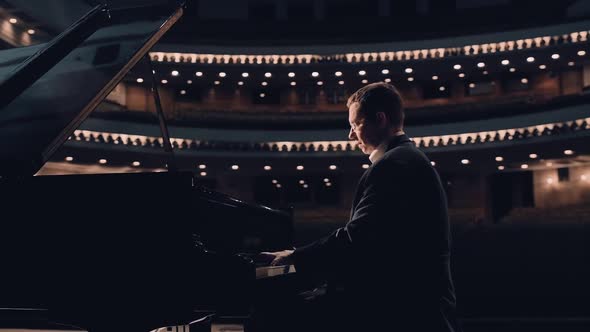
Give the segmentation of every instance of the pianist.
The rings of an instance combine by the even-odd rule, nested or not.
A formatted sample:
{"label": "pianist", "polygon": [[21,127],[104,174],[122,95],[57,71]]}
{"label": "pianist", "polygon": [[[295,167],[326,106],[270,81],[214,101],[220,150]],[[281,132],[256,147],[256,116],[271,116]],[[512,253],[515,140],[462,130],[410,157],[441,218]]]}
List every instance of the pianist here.
{"label": "pianist", "polygon": [[450,271],[450,240],[446,198],[438,174],[424,153],[417,149],[403,130],[404,115],[401,97],[394,85],[383,83],[372,83],[361,88],[348,99],[350,129],[349,136],[369,158],[372,164],[361,177],[356,190],[348,223],[331,234],[312,243],[295,249],[262,254],[271,260],[273,265],[294,264],[298,275],[326,286],[325,296],[319,301],[315,301],[311,309],[300,308],[291,321],[303,323],[295,329],[350,330],[360,331],[376,328],[394,331],[460,331],[455,315],[455,293]]}

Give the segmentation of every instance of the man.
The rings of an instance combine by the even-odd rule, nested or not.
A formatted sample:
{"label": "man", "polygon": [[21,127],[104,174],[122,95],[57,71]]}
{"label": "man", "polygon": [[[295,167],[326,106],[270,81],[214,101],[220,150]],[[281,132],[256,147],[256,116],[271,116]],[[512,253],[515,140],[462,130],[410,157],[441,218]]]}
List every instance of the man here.
{"label": "man", "polygon": [[356,141],[362,152],[368,155],[372,164],[361,177],[354,199],[349,222],[334,233],[304,247],[266,254],[272,259],[272,265],[294,264],[299,276],[326,283],[330,309],[328,315],[337,328],[356,330],[376,327],[402,331],[459,331],[455,316],[455,296],[450,270],[450,240],[446,198],[438,175],[428,159],[403,132],[404,113],[400,94],[391,84],[373,83],[359,89],[348,99],[350,130],[348,139]]}

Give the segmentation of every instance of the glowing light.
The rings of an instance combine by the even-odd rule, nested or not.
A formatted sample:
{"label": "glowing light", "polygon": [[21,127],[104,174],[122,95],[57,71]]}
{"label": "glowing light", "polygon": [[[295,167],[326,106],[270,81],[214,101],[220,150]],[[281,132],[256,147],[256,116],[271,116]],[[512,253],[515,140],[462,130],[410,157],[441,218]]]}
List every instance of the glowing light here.
{"label": "glowing light", "polygon": [[511,72],[515,72],[516,70],[516,68],[512,67],[508,70]]}
{"label": "glowing light", "polygon": [[199,71],[198,70],[195,74],[195,76],[200,77],[204,76],[203,75],[203,73]]}
{"label": "glowing light", "polygon": [[456,70],[459,70],[463,67],[459,64],[456,64],[452,67]]}
{"label": "glowing light", "polygon": [[357,73],[361,76],[362,76],[366,75],[366,71],[365,70],[361,70]]}
{"label": "glowing light", "polygon": [[563,153],[566,155],[573,155],[574,153],[574,151],[569,149],[566,150],[565,149]]}
{"label": "glowing light", "polygon": [[190,85],[191,84],[194,82],[191,80],[187,80],[186,83]]}
{"label": "glowing light", "polygon": [[132,164],[132,166],[137,167],[141,165],[142,164],[138,161],[133,161]]}
{"label": "glowing light", "polygon": [[464,78],[465,76],[465,74],[464,73],[460,73],[458,76],[461,78]]}
{"label": "glowing light", "polygon": [[546,65],[542,64],[543,65],[539,65],[539,69],[543,70],[546,69]]}
{"label": "glowing light", "polygon": [[269,84],[265,81],[264,81],[260,84],[263,86],[267,86]]}
{"label": "glowing light", "polygon": [[99,159],[98,163],[99,162],[101,164],[106,164],[107,163],[107,159]]}
{"label": "glowing light", "polygon": [[288,75],[288,77],[295,77],[295,73],[293,72],[289,72]]}
{"label": "glowing light", "polygon": [[342,72],[340,71],[336,71],[335,74],[336,77],[338,77],[342,76]]}
{"label": "glowing light", "polygon": [[344,85],[345,82],[341,80],[342,81],[338,81],[339,86],[340,85]]}
{"label": "glowing light", "polygon": [[500,165],[496,168],[498,168],[498,170],[503,170],[506,168],[502,165]]}
{"label": "glowing light", "polygon": [[554,182],[553,178],[549,177],[546,179],[547,184],[552,184]]}
{"label": "glowing light", "polygon": [[273,179],[272,182],[273,184],[277,184],[279,182],[275,179]]}
{"label": "glowing light", "polygon": [[33,29],[28,29],[27,32],[28,34],[33,35],[37,32]]}
{"label": "glowing light", "polygon": [[586,51],[585,50],[581,50],[577,52],[577,54],[578,56],[582,56],[586,55]]}
{"label": "glowing light", "polygon": [[299,180],[299,184],[303,184],[306,182],[303,180]]}
{"label": "glowing light", "polygon": [[385,75],[389,74],[390,71],[388,69],[384,69],[380,72]]}
{"label": "glowing light", "polygon": [[266,72],[264,76],[268,78],[272,77],[272,74],[270,72]]}
{"label": "glowing light", "polygon": [[323,82],[322,81],[318,81],[317,84],[319,86],[323,85]]}
{"label": "glowing light", "polygon": [[445,91],[446,88],[444,86],[440,86],[439,89],[441,91]]}
{"label": "glowing light", "polygon": [[238,170],[239,170],[239,165],[233,165],[232,164],[231,169],[235,171]]}
{"label": "glowing light", "polygon": [[200,171],[200,176],[204,176],[203,177],[207,175],[207,172],[203,172],[205,171],[201,172]]}
{"label": "glowing light", "polygon": [[461,163],[465,165],[470,164],[470,160],[468,159],[463,159],[462,158]]}
{"label": "glowing light", "polygon": [[413,69],[409,67],[405,69],[405,73],[408,73],[409,74],[413,72]]}
{"label": "glowing light", "polygon": [[552,167],[553,165],[553,163],[551,162],[547,162],[546,165],[548,167]]}
{"label": "glowing light", "polygon": [[295,81],[291,81],[293,82],[290,82],[291,87],[292,86],[296,86],[296,82]]}
{"label": "glowing light", "polygon": [[573,66],[576,64],[572,61],[570,61],[569,63],[568,61],[568,66]]}
{"label": "glowing light", "polygon": [[475,83],[470,83],[469,86],[469,88],[473,88],[471,89],[475,88],[476,84],[475,86]]}
{"label": "glowing light", "polygon": [[432,161],[430,162],[432,166],[436,166],[436,162],[434,161]]}
{"label": "glowing light", "polygon": [[485,69],[482,73],[485,75],[488,75],[488,71],[486,70]]}
{"label": "glowing light", "polygon": [[265,93],[260,93],[259,96],[260,98],[264,98],[266,96]]}
{"label": "glowing light", "polygon": [[521,167],[521,169],[528,169],[529,165],[528,167],[528,164],[522,164]]}
{"label": "glowing light", "polygon": [[244,83],[243,81],[238,81],[238,83],[237,84],[241,86],[245,84]]}
{"label": "glowing light", "polygon": [[531,56],[529,57],[527,57],[526,61],[530,63],[534,62],[535,60],[535,58]]}
{"label": "glowing light", "polygon": [[414,79],[413,77],[408,77],[407,80],[411,82],[415,80]]}
{"label": "glowing light", "polygon": [[303,165],[299,165],[295,168],[299,171],[300,171],[304,169],[304,166]]}
{"label": "glowing light", "polygon": [[384,81],[387,83],[390,83],[391,81],[391,79],[390,78],[386,78]]}
{"label": "glowing light", "polygon": [[197,167],[199,167],[199,169],[206,169],[207,166],[205,164],[201,164]]}
{"label": "glowing light", "polygon": [[249,77],[249,73],[247,72],[243,72],[242,75],[242,77],[246,78]]}
{"label": "glowing light", "polygon": [[560,58],[560,55],[556,53],[555,53],[551,55],[551,58],[554,59],[555,59],[555,60]]}
{"label": "glowing light", "polygon": [[333,185],[329,182],[328,182],[324,184],[328,187],[332,186]]}
{"label": "glowing light", "polygon": [[535,159],[539,156],[538,155],[534,153],[530,153],[532,154],[529,154],[529,158],[534,159]]}
{"label": "glowing light", "polygon": [[479,62],[477,65],[478,68],[481,68],[485,67],[485,63],[483,62]]}
{"label": "glowing light", "polygon": [[273,168],[269,165],[265,165],[263,169],[266,171],[269,171]]}
{"label": "glowing light", "polygon": [[371,166],[368,164],[362,164],[362,168],[365,169],[367,169]]}
{"label": "glowing light", "polygon": [[522,78],[521,81],[522,84],[527,84],[528,83],[528,79],[526,78]]}
{"label": "glowing light", "polygon": [[335,165],[330,165],[329,168],[331,170],[336,170],[337,168],[337,166]]}
{"label": "glowing light", "polygon": [[505,159],[501,156],[496,156],[495,159],[495,161],[500,162],[501,162]]}
{"label": "glowing light", "polygon": [[432,80],[438,80],[439,77],[435,75],[433,77],[432,75]]}
{"label": "glowing light", "polygon": [[283,186],[281,184],[277,183],[276,186],[277,188],[281,188]]}
{"label": "glowing light", "polygon": [[215,85],[219,85],[221,82],[217,80],[215,81],[214,82]]}
{"label": "glowing light", "polygon": [[69,162],[73,161],[74,158],[70,156],[66,156],[68,157],[65,157],[65,160]]}
{"label": "glowing light", "polygon": [[509,60],[505,59],[501,61],[501,64],[505,66],[509,64],[510,62]]}
{"label": "glowing light", "polygon": [[368,80],[364,79],[361,81],[363,84],[367,84],[368,82]]}
{"label": "glowing light", "polygon": [[167,84],[168,82],[168,80],[164,79],[162,80],[161,81],[162,84]]}
{"label": "glowing light", "polygon": [[186,94],[186,90],[181,90],[180,93],[181,95],[185,95]]}
{"label": "glowing light", "polygon": [[219,72],[218,76],[222,78],[226,77],[226,73],[224,72]]}
{"label": "glowing light", "polygon": [[303,186],[304,188],[308,188],[308,184],[304,184]]}
{"label": "glowing light", "polygon": [[136,81],[138,83],[143,83],[144,81],[144,79],[142,78],[137,78]]}
{"label": "glowing light", "polygon": [[176,70],[173,70],[171,73],[172,76],[178,76],[179,74],[180,73]]}
{"label": "glowing light", "polygon": [[312,77],[318,77],[319,76],[319,72],[312,72]]}
{"label": "glowing light", "polygon": [[322,180],[326,183],[330,182],[329,178],[325,178]]}
{"label": "glowing light", "polygon": [[15,24],[19,21],[15,18],[10,18],[9,21],[10,23]]}

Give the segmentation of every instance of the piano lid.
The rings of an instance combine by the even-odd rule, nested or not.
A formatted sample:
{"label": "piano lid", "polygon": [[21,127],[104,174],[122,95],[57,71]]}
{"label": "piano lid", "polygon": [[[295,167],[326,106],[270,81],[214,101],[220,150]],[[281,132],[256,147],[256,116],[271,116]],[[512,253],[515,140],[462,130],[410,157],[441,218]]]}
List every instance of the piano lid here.
{"label": "piano lid", "polygon": [[126,74],[175,23],[182,15],[184,6],[177,1],[161,0],[156,4],[152,0],[150,6],[109,8],[103,5],[98,6],[49,43],[27,47],[0,51],[0,88],[2,92],[0,99],[0,177],[34,175],[72,133],[123,78]]}

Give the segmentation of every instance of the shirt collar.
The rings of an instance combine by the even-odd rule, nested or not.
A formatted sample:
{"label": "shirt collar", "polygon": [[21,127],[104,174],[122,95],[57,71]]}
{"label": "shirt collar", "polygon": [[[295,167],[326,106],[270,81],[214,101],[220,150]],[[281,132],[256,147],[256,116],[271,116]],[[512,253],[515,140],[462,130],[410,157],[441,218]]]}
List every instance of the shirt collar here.
{"label": "shirt collar", "polygon": [[394,132],[391,137],[382,141],[377,147],[369,156],[369,159],[373,164],[380,160],[383,156],[387,150],[390,140],[393,137],[404,135],[404,132],[401,130]]}

